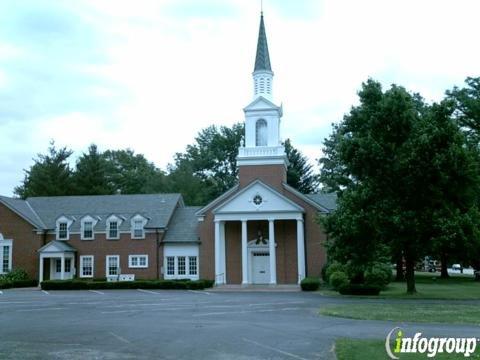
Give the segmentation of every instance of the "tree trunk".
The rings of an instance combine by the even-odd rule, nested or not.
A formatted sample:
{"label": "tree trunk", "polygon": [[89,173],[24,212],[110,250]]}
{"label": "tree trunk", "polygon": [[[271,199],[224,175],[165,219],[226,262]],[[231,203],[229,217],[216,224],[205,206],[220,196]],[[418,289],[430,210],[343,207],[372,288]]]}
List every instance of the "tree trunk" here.
{"label": "tree trunk", "polygon": [[406,272],[407,292],[408,294],[412,294],[416,293],[415,280],[415,260],[411,255],[406,252]]}
{"label": "tree trunk", "polygon": [[395,281],[397,282],[401,282],[405,281],[405,277],[403,269],[403,257],[401,256],[399,256],[396,261],[396,274]]}
{"label": "tree trunk", "polygon": [[445,279],[449,278],[448,270],[447,265],[447,256],[446,252],[442,251],[441,256],[441,273],[440,278]]}

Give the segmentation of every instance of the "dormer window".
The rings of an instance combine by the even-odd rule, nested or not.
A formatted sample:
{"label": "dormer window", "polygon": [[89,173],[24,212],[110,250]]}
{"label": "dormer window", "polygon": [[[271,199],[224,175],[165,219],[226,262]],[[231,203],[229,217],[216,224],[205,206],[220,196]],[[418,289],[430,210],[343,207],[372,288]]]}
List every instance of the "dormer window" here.
{"label": "dormer window", "polygon": [[147,221],[145,218],[140,215],[138,215],[133,218],[131,222],[132,230],[132,238],[139,239],[141,239],[145,237],[145,232],[144,227]]}
{"label": "dormer window", "polygon": [[94,238],[94,228],[98,220],[93,218],[90,216],[85,216],[81,221],[81,239],[84,240],[93,240]]}
{"label": "dormer window", "polygon": [[59,223],[58,234],[58,238],[59,240],[63,240],[68,239],[68,223],[66,222],[61,222]]}
{"label": "dormer window", "polygon": [[114,238],[118,238],[118,222],[114,221],[110,221],[112,222],[109,222],[109,230],[108,228],[109,234],[109,238],[114,239]]}
{"label": "dormer window", "polygon": [[93,237],[93,223],[90,221],[86,221],[83,225],[83,239],[92,239]]}
{"label": "dormer window", "polygon": [[112,215],[107,219],[106,226],[107,239],[119,239],[120,237],[120,233],[119,231],[120,227],[121,222],[122,224],[122,219],[114,215]]}
{"label": "dormer window", "polygon": [[70,227],[73,221],[70,219],[64,216],[62,216],[56,220],[56,236],[57,240],[69,240],[70,231]]}

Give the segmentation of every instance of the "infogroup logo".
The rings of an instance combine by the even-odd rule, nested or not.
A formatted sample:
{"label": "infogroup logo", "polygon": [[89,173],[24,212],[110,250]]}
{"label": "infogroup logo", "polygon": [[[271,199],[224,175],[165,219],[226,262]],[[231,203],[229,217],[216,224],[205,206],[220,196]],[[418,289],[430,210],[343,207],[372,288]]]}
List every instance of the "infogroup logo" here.
{"label": "infogroup logo", "polygon": [[422,337],[422,333],[418,332],[412,337],[406,337],[403,330],[399,327],[395,327],[387,335],[385,343],[385,348],[387,353],[390,358],[395,360],[400,359],[401,354],[406,353],[414,353],[425,354],[429,358],[434,358],[437,354],[442,353],[453,354],[451,353],[462,354],[466,357],[470,357],[475,352],[478,339],[475,337],[468,338],[426,337]]}

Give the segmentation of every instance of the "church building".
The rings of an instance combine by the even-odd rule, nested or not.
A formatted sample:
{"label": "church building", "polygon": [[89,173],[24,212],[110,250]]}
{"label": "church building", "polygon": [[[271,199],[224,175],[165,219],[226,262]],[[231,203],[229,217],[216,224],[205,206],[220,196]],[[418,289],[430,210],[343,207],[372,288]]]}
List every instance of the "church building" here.
{"label": "church building", "polygon": [[25,269],[31,277],[40,280],[51,279],[129,277],[140,279],[213,279],[217,285],[230,284],[297,284],[306,276],[319,276],[326,259],[324,244],[326,237],[316,220],[320,214],[327,214],[335,209],[335,196],[322,194],[302,194],[287,184],[287,157],[281,141],[280,128],[283,109],[275,103],[272,71],[263,14],[261,18],[253,77],[253,100],[245,108],[245,141],[239,144],[237,163],[239,174],[238,184],[203,208],[185,206],[181,194],[121,195],[90,196],[35,197],[24,200],[0,196],[0,274],[19,268]]}

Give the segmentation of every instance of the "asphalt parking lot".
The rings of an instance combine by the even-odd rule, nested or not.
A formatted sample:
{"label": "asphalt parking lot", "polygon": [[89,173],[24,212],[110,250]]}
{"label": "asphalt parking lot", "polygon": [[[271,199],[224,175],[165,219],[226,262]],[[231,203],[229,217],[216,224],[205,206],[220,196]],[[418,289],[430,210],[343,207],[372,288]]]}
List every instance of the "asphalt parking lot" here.
{"label": "asphalt parking lot", "polygon": [[[319,308],[325,304],[352,301],[299,292],[239,292],[143,290],[55,291],[45,292],[38,290],[4,290],[0,295],[0,359],[274,359],[333,359],[332,346],[336,337],[361,337],[384,338],[385,334],[397,324],[387,322],[363,321],[324,317],[318,315]],[[459,326],[421,325],[422,332],[440,333],[444,335],[447,329],[450,335],[470,333],[478,327]],[[400,324],[405,327],[418,325]]]}

